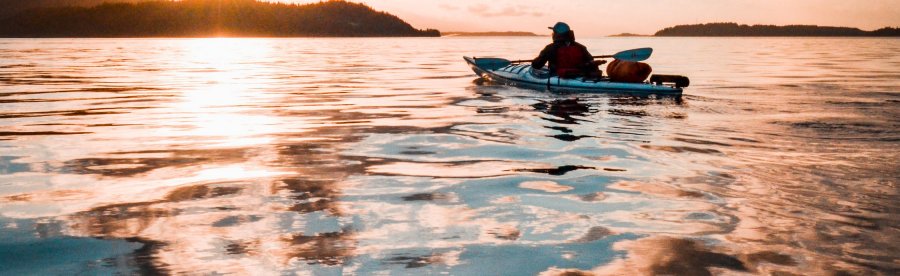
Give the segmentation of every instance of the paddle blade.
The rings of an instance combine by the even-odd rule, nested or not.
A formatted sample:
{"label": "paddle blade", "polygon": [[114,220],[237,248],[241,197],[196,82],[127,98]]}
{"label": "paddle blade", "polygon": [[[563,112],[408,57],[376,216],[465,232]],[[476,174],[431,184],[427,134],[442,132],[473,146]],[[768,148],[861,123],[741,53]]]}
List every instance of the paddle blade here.
{"label": "paddle blade", "polygon": [[510,60],[499,58],[475,58],[473,63],[477,66],[485,70],[496,70],[511,64]]}
{"label": "paddle blade", "polygon": [[637,62],[639,61],[643,61],[649,58],[653,52],[653,48],[639,48],[637,49],[627,50],[614,54],[613,58],[620,60]]}

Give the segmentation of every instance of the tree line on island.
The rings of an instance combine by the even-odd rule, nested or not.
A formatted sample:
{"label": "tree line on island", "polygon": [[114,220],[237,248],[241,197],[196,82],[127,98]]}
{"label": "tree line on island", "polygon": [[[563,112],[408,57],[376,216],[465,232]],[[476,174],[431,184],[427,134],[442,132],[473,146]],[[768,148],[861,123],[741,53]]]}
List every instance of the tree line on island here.
{"label": "tree line on island", "polygon": [[655,33],[654,36],[818,36],[869,37],[877,37],[900,36],[900,28],[895,28],[887,27],[872,31],[865,31],[857,28],[845,27],[838,27],[807,25],[789,25],[785,26],[767,25],[746,25],[734,23],[708,23],[706,24],[682,25],[665,28]]}
{"label": "tree line on island", "polygon": [[[10,8],[19,8],[17,12],[0,20],[0,36],[9,37],[157,37],[232,36],[294,36],[327,37],[430,36],[440,36],[440,31],[431,29],[423,30],[417,29],[394,15],[374,10],[367,5],[339,0],[334,0],[303,5],[265,2],[254,0],[186,0],[176,1],[154,0],[126,0],[114,3],[91,4],[100,0],[33,0],[37,2],[53,2],[44,6],[38,3],[14,5],[10,3]],[[1,0],[0,4],[9,4],[10,0]],[[69,4],[61,6],[51,5],[54,3]]]}
{"label": "tree line on island", "polygon": [[57,7],[74,6],[89,7],[98,5],[109,2],[126,3],[132,3],[154,1],[161,1],[159,0],[0,0],[0,18],[5,18],[16,14],[22,11],[35,8],[50,7]]}

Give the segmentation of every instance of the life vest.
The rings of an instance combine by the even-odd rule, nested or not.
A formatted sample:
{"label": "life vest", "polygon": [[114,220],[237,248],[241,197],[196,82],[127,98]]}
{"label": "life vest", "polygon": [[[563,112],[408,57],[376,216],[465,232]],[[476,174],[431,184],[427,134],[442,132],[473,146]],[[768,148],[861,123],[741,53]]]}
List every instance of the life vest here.
{"label": "life vest", "polygon": [[558,47],[556,51],[556,63],[555,65],[556,75],[563,77],[568,77],[582,74],[585,64],[586,57],[583,50],[576,44],[573,43],[569,45]]}

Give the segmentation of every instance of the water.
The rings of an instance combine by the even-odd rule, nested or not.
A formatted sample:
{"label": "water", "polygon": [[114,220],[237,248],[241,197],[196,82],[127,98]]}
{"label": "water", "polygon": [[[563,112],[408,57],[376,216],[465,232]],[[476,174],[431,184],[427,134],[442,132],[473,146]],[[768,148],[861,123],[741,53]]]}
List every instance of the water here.
{"label": "water", "polygon": [[523,275],[572,271],[600,274],[712,274],[743,272],[757,274],[896,274],[900,268],[900,205],[898,199],[900,120],[900,39],[802,38],[603,38],[582,40],[595,55],[640,47],[655,47],[650,63],[657,73],[686,74],[693,82],[681,98],[640,98],[624,95],[554,94],[480,82],[462,61],[463,55],[529,58],[542,48],[547,38],[397,38],[387,39],[0,39],[0,274],[230,273],[243,274],[382,274]]}

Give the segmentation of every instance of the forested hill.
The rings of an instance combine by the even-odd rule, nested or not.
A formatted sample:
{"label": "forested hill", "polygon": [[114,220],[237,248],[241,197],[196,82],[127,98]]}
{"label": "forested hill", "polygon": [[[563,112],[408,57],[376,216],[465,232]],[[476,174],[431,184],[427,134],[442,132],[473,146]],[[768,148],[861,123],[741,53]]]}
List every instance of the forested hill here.
{"label": "forested hill", "polygon": [[736,23],[706,23],[708,24],[680,25],[666,28],[656,32],[655,36],[855,36],[859,37],[864,36],[900,36],[900,28],[892,28],[888,27],[872,31],[864,31],[857,28],[820,26],[810,25],[789,25],[785,26],[765,25],[740,25]]}
{"label": "forested hill", "polygon": [[[106,3],[90,7],[76,6],[31,8],[0,20],[0,36],[5,37],[195,37],[218,36],[290,36],[335,37],[400,36],[441,36],[438,30],[419,30],[395,16],[384,12],[375,11],[366,5],[336,0],[303,5],[261,2],[254,0],[208,0],[148,1],[132,0],[137,3]],[[93,0],[67,0],[79,2]]]}
{"label": "forested hill", "polygon": [[108,2],[121,2],[132,3],[152,1],[161,1],[159,0],[0,0],[0,18],[5,18],[11,16],[28,9],[46,7],[53,7],[76,6],[89,7],[99,5]]}

